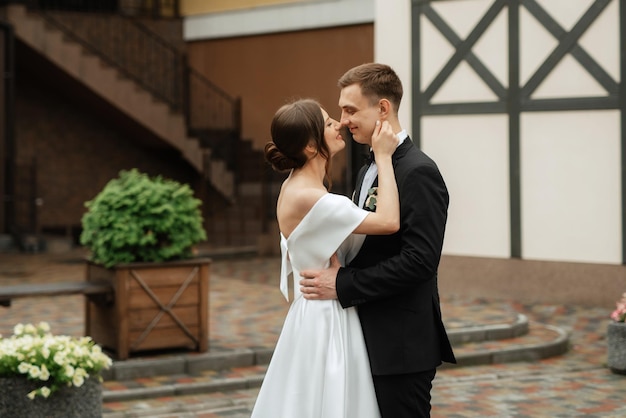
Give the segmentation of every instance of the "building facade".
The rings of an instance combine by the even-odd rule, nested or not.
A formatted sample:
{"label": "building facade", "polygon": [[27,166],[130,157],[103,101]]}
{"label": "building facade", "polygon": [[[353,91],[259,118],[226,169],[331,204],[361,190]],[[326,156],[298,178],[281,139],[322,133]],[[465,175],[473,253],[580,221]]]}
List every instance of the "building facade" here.
{"label": "building facade", "polygon": [[[327,30],[345,52],[365,41],[357,35],[373,25],[373,60],[391,65],[403,79],[406,94],[400,110],[402,122],[418,145],[438,163],[449,188],[451,199],[441,271],[442,290],[479,295],[577,303],[612,304],[626,288],[624,205],[624,112],[626,103],[621,85],[624,58],[620,53],[624,36],[624,7],[621,0],[341,0],[337,1],[234,2],[238,7],[203,12],[196,7],[184,20],[184,33],[192,55],[210,67],[209,59],[200,57],[208,50],[214,59],[231,54],[251,55],[246,49],[263,50],[254,43],[266,36],[268,51],[285,47],[271,38],[294,39],[293,48],[304,49],[308,44],[298,38],[304,31],[328,48]],[[270,71],[262,71],[255,82],[280,92],[270,109],[292,94],[319,94],[323,101],[332,103],[338,91],[325,89],[335,76],[367,56],[338,62],[322,83],[303,91],[300,61],[283,60],[277,77]],[[230,58],[218,77],[226,84],[230,73],[255,64]],[[308,63],[314,69],[306,77],[314,80],[315,71],[324,72],[326,61]],[[259,92],[254,106],[261,108],[269,95]],[[239,72],[231,82],[233,90],[246,75]],[[270,63],[280,58],[268,53]]]}
{"label": "building facade", "polygon": [[[77,236],[85,204],[121,169],[137,168],[192,184],[202,201],[210,243],[219,246],[258,245],[267,254],[278,249],[273,209],[281,178],[270,176],[261,156],[274,111],[288,100],[309,96],[320,101],[333,116],[339,116],[337,79],[350,67],[373,60],[391,65],[403,80],[405,93],[399,118],[415,142],[438,163],[450,191],[450,209],[440,273],[440,290],[447,293],[549,302],[603,305],[610,309],[626,287],[625,155],[624,128],[624,22],[626,13],[623,0],[316,0],[142,1],[145,10],[130,7],[138,2],[102,0],[118,12],[74,10],[75,2],[47,0],[51,10],[27,9],[19,0],[2,6],[4,68],[7,75],[1,96],[5,106],[0,163],[1,224],[29,228],[30,232]],[[334,162],[332,190],[349,195],[361,152],[355,145]],[[126,67],[114,67],[111,57],[121,45],[132,48],[123,54]],[[94,57],[94,47],[101,47],[108,56]]]}

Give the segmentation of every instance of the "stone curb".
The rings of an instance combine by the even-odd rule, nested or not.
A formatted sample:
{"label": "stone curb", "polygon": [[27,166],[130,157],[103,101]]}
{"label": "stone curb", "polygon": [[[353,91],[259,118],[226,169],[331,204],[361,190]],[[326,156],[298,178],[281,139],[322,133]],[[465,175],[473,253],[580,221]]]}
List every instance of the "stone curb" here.
{"label": "stone curb", "polygon": [[239,367],[248,367],[261,364],[268,364],[274,350],[266,348],[256,348],[254,349],[240,349],[197,354],[197,353],[159,358],[145,358],[120,361],[114,361],[111,368],[102,372],[102,377],[106,380],[112,380],[121,381],[142,378],[180,374],[196,374],[208,370],[222,370]]}
{"label": "stone curb", "polygon": [[[113,380],[120,381],[159,376],[179,374],[195,374],[208,370],[222,370],[239,367],[248,367],[256,365],[268,364],[274,350],[267,348],[251,348],[219,351],[213,352],[175,355],[158,358],[144,358],[115,361],[111,369],[103,371],[102,375],[105,380]],[[448,334],[452,344],[458,344],[470,342],[489,341],[516,337],[526,334],[528,330],[528,321],[525,315],[518,315],[516,321],[512,324],[499,324],[464,328],[457,330],[451,330]]]}
{"label": "stone curb", "polygon": [[119,391],[103,391],[103,402],[120,402],[161,397],[167,397],[182,396],[225,391],[242,390],[260,387],[265,374],[258,374],[243,378],[232,378],[218,379],[208,382],[203,382],[185,383],[142,388],[136,388]]}
{"label": "stone curb", "polygon": [[557,327],[546,325],[543,326],[555,332],[557,336],[554,340],[542,343],[520,345],[513,348],[503,349],[483,350],[473,353],[460,354],[456,356],[457,361],[457,365],[445,364],[441,366],[444,368],[459,367],[481,365],[503,363],[507,363],[519,361],[534,361],[563,354],[569,350],[569,339],[570,333]]}
{"label": "stone curb", "polygon": [[467,327],[459,329],[448,330],[447,334],[452,345],[473,342],[489,341],[506,339],[518,337],[528,333],[529,327],[529,322],[526,316],[522,314],[517,314],[515,322],[511,324],[495,324],[483,326]]}
{"label": "stone curb", "polygon": [[[206,370],[219,370],[268,364],[273,351],[266,348],[256,348],[188,355],[172,356],[160,359],[142,359],[114,362],[113,367],[103,374],[104,380],[129,380],[140,378],[177,374],[197,374]],[[259,387],[264,377],[264,372],[241,378],[225,378],[202,382],[185,383],[120,390],[103,390],[103,402],[116,402],[159,397],[167,397],[247,389]],[[459,367],[521,361],[533,361],[566,353],[569,347],[569,333],[557,327],[544,325],[556,333],[557,339],[544,343],[522,345],[507,349],[481,350],[477,352],[457,355],[457,365],[443,364],[441,368]],[[508,325],[493,325],[481,327],[472,327],[454,332],[456,342],[472,342],[510,338],[524,335],[528,330],[528,319],[523,315],[519,315],[515,323]]]}
{"label": "stone curb", "polygon": [[[264,377],[264,372],[243,378],[217,379],[207,382],[186,383],[131,389],[120,391],[103,391],[103,402],[116,402],[170,396],[179,396],[215,392],[249,389],[260,387]],[[440,368],[448,368],[512,362],[519,361],[536,361],[541,359],[563,354],[569,349],[569,333],[553,326],[544,325],[556,333],[558,338],[546,343],[522,345],[511,349],[489,350],[482,350],[475,353],[457,355],[457,365],[443,364]]]}

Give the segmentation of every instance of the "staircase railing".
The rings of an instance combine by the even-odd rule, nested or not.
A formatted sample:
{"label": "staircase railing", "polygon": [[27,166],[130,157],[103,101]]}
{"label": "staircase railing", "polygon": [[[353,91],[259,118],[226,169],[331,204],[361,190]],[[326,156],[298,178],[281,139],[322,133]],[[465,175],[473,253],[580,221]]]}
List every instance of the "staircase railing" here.
{"label": "staircase railing", "polygon": [[229,95],[201,74],[189,67],[186,55],[153,32],[138,20],[123,16],[54,11],[46,11],[43,15],[49,23],[54,25],[77,42],[141,86],[159,99],[167,103],[173,110],[186,113],[189,131],[206,131],[240,133],[240,117],[239,100]]}
{"label": "staircase railing", "polygon": [[183,93],[185,65],[184,55],[133,19],[120,16],[50,10],[46,10],[41,12],[46,21],[60,30],[67,36],[101,59],[110,66],[114,67],[124,76],[134,81],[157,98],[165,102],[175,111],[183,111]]}
{"label": "staircase railing", "polygon": [[[149,28],[139,19],[131,17],[120,8],[113,12],[110,5],[117,3],[111,0],[24,0],[28,8],[38,10],[47,23],[57,28],[66,36],[117,70],[120,74],[136,83],[155,97],[165,103],[174,111],[184,115],[188,134],[197,137],[204,148],[211,148],[211,156],[226,162],[228,168],[234,171],[236,167],[236,151],[241,133],[241,108],[239,98],[232,97],[197,71],[189,66],[186,54]],[[164,5],[167,0],[160,0]]]}

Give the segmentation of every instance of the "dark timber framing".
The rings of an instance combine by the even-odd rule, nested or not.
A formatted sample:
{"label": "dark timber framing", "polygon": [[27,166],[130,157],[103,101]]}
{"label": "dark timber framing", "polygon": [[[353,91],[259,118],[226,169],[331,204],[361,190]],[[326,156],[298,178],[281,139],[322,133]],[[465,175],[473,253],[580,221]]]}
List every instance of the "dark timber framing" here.
{"label": "dark timber framing", "polygon": [[[412,22],[413,136],[417,145],[421,145],[421,117],[434,115],[507,114],[509,121],[509,136],[511,257],[522,258],[521,223],[520,118],[521,112],[615,109],[620,110],[621,122],[622,264],[626,264],[626,94],[622,83],[613,79],[578,43],[579,39],[612,1],[618,1],[619,10],[620,58],[620,80],[626,80],[626,9],[625,0],[595,0],[580,18],[570,31],[565,30],[536,0],[494,0],[465,40],[460,38],[431,5],[445,0],[412,0]],[[568,53],[606,90],[606,96],[592,97],[544,99],[532,99],[532,94]],[[525,8],[559,43],[524,85],[520,85],[520,7]],[[499,81],[472,51],[474,45],[500,13],[508,13],[509,87],[503,86]],[[431,103],[433,97],[462,61],[466,62],[493,92],[497,99],[491,102],[435,104]],[[428,86],[422,92],[421,85],[421,16],[426,18],[456,50],[452,56]]]}

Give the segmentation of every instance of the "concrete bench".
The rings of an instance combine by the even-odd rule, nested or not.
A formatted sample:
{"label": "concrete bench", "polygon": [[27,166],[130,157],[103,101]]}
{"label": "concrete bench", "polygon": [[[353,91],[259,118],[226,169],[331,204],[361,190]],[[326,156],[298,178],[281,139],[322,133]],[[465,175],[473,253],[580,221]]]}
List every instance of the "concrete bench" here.
{"label": "concrete bench", "polygon": [[106,301],[113,301],[113,288],[111,284],[107,282],[98,282],[82,281],[80,282],[65,282],[38,284],[24,284],[5,286],[0,286],[0,306],[10,307],[13,299],[29,297],[44,296],[54,296],[82,294],[93,299],[100,299]]}

